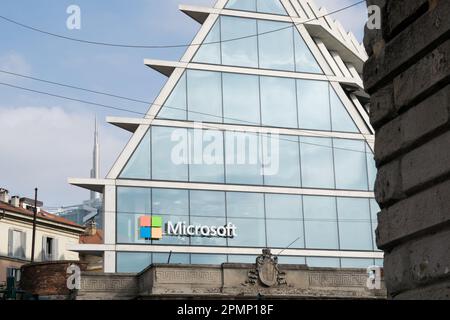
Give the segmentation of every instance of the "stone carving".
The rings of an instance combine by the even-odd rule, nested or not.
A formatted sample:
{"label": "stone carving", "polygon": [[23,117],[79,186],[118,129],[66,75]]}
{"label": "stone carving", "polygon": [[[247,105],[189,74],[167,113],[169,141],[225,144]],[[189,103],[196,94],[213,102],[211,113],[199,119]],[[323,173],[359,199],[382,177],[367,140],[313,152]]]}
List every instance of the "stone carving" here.
{"label": "stone carving", "polygon": [[366,275],[344,274],[340,274],[333,272],[317,272],[309,274],[309,282],[311,286],[318,287],[364,287],[367,277]]}
{"label": "stone carving", "polygon": [[249,271],[248,275],[248,279],[245,284],[256,285],[259,281],[263,286],[270,287],[278,286],[283,285],[287,285],[285,272],[280,271],[278,264],[278,257],[271,254],[271,250],[267,248],[263,250],[262,255],[258,256],[256,260],[256,269]]}
{"label": "stone carving", "polygon": [[202,284],[221,283],[221,275],[220,271],[216,270],[161,270],[156,270],[156,281],[160,283],[204,283]]}

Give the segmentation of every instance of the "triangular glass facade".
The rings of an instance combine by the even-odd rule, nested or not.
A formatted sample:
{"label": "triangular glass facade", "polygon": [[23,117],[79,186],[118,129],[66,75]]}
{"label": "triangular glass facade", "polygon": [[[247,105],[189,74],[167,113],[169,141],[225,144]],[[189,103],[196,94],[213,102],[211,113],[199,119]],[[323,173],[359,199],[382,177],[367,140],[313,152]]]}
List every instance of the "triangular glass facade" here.
{"label": "triangular glass facade", "polygon": [[[269,247],[281,250],[290,244],[290,250],[329,250],[330,257],[300,256],[280,257],[280,263],[296,263],[325,267],[365,267],[378,263],[373,259],[363,259],[359,253],[376,252],[374,232],[378,207],[373,197],[376,168],[373,153],[366,139],[367,131],[355,105],[339,84],[340,79],[328,77],[314,55],[320,51],[311,49],[314,42],[306,41],[292,23],[251,18],[250,12],[288,15],[279,0],[229,0],[225,9],[245,11],[248,18],[220,15],[190,61],[197,66],[185,68],[181,75],[174,73],[175,83],[166,99],[149,128],[132,152],[116,181],[116,244],[191,247],[184,252],[171,254],[174,263],[213,263],[255,261],[252,255],[227,253],[216,254],[213,247],[232,247],[240,250]],[[138,231],[139,216],[144,214],[158,216],[164,221],[183,221],[190,224],[223,226],[232,221],[238,231],[238,236],[230,238],[173,236],[164,236],[159,240],[140,239]],[[117,252],[117,271],[139,271],[150,263],[164,262],[168,254],[153,252]],[[354,259],[337,258],[337,251],[354,251]],[[209,254],[192,253],[200,246],[210,248]],[[204,123],[202,129],[196,129],[194,123]],[[282,131],[280,135],[272,135],[273,131]]]}

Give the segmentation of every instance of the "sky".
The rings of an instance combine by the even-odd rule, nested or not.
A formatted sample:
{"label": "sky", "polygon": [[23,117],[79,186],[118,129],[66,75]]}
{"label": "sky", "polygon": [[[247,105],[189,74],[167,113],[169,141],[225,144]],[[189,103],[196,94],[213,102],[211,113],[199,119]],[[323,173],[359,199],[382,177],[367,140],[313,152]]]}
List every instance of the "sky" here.
{"label": "sky", "polygon": [[[33,197],[35,187],[39,187],[39,198],[48,208],[77,204],[89,198],[89,191],[68,185],[67,177],[88,178],[92,162],[94,119],[98,119],[100,145],[100,178],[106,175],[130,137],[130,133],[106,123],[106,116],[136,117],[140,115],[107,109],[10,88],[0,84],[0,186],[9,190],[12,195]],[[140,49],[97,46],[68,41],[30,31],[4,21],[0,19],[0,70],[23,74],[34,77],[147,101],[154,101],[167,78],[143,65],[144,58],[179,60],[185,49]],[[1,0],[0,15],[40,29],[70,37],[94,41],[143,45],[166,44],[189,44],[200,28],[199,24],[178,10],[178,4],[189,4],[212,6],[216,0],[69,0]],[[102,96],[34,81],[0,73],[0,82],[132,110],[145,113],[150,105]],[[362,41],[364,25],[367,16],[366,7],[362,4],[332,16],[341,22],[346,30],[353,32],[358,40]],[[81,30],[70,30],[66,28],[67,8],[71,5],[78,5],[81,10]],[[318,7],[324,6],[330,12],[356,2],[356,0],[315,0]]]}

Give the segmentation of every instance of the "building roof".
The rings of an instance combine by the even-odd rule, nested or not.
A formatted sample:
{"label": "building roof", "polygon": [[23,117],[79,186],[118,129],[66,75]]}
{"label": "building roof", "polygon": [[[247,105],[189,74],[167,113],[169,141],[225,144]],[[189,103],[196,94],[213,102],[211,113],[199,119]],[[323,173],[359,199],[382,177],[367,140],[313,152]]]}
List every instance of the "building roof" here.
{"label": "building roof", "polygon": [[[59,216],[46,212],[41,209],[39,213],[37,214],[37,218],[44,220],[50,221],[56,223],[67,225],[75,227],[84,228],[84,227],[74,222]],[[25,209],[21,207],[15,207],[7,203],[3,202],[0,201],[0,210],[2,211],[6,211],[25,215],[26,216],[33,217],[33,212]]]}
{"label": "building roof", "polygon": [[83,244],[102,244],[104,243],[103,236],[103,230],[99,230],[98,228],[95,235],[81,235],[80,238],[80,243]]}

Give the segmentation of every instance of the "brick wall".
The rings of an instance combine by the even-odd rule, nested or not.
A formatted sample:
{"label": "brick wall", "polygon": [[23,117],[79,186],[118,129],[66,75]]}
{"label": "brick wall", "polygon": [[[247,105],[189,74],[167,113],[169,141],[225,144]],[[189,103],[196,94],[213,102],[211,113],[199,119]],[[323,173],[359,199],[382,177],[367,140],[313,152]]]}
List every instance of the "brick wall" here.
{"label": "brick wall", "polygon": [[54,262],[41,262],[29,264],[22,266],[22,277],[20,283],[20,289],[24,290],[30,294],[49,297],[69,297],[71,292],[67,287],[67,278],[71,275],[67,274],[67,268],[73,264],[80,266],[81,271],[85,271],[87,264],[76,261],[56,261]]}
{"label": "brick wall", "polygon": [[364,41],[369,57],[364,69],[364,80],[366,89],[371,95],[370,119],[376,131],[375,159],[379,170],[375,189],[376,197],[382,209],[378,216],[377,244],[385,253],[385,278],[389,296],[395,299],[450,299],[450,40],[450,0],[367,0],[368,5],[378,5],[382,10],[382,30],[366,30]]}

